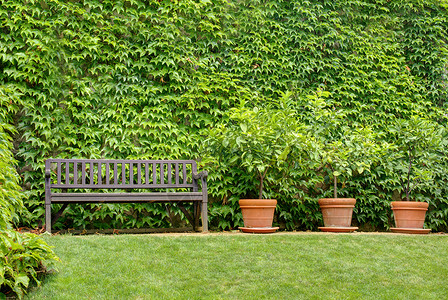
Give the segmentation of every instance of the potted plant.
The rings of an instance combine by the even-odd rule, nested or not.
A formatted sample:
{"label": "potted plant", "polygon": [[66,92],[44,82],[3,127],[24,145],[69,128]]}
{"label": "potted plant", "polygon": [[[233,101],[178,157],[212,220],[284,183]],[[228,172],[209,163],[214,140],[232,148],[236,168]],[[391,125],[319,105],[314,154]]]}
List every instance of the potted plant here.
{"label": "potted plant", "polygon": [[284,170],[287,166],[286,161],[293,153],[292,149],[307,142],[304,133],[304,126],[298,124],[295,113],[289,106],[289,94],[284,94],[280,100],[272,102],[262,107],[248,107],[244,100],[239,107],[232,108],[229,112],[229,121],[210,130],[204,144],[209,157],[216,158],[216,163],[239,168],[254,178],[257,185],[251,188],[251,192],[258,194],[258,199],[240,199],[239,203],[243,214],[244,227],[240,228],[243,232],[274,232],[279,227],[272,227],[274,213],[277,203],[277,199],[265,199],[265,184],[275,184],[275,176],[268,176]]}
{"label": "potted plant", "polygon": [[318,228],[323,231],[334,232],[350,232],[359,228],[351,226],[353,209],[356,202],[356,198],[338,198],[338,183],[356,174],[361,174],[370,169],[371,165],[378,161],[381,154],[387,147],[376,142],[377,135],[371,128],[364,126],[349,126],[345,124],[345,116],[343,111],[339,111],[330,107],[331,103],[327,103],[324,99],[331,95],[327,92],[319,92],[315,94],[308,96],[308,106],[311,116],[309,116],[310,128],[319,142],[318,153],[322,172],[327,175],[327,179],[332,180],[333,190],[333,198],[324,198],[317,200],[322,211],[324,226]]}
{"label": "potted plant", "polygon": [[385,165],[385,170],[398,181],[401,187],[401,194],[405,201],[395,201],[391,202],[396,227],[390,229],[394,232],[405,233],[429,233],[430,229],[423,229],[426,214],[429,204],[423,201],[410,201],[413,200],[418,200],[415,193],[419,189],[431,182],[435,174],[434,170],[435,164],[442,159],[438,154],[442,147],[446,142],[445,135],[443,128],[436,123],[418,116],[413,116],[408,119],[399,119],[390,131],[392,135],[393,147],[390,158]]}

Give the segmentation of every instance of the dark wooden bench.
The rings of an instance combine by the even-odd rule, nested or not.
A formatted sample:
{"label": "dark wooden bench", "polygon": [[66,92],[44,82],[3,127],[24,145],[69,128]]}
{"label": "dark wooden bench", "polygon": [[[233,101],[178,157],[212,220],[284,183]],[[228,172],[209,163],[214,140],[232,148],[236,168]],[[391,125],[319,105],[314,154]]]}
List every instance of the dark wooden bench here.
{"label": "dark wooden bench", "polygon": [[[209,174],[205,171],[198,173],[196,161],[192,160],[118,160],[66,159],[48,159],[45,163],[45,227],[47,232],[51,233],[51,228],[56,219],[60,217],[69,203],[134,203],[138,202],[149,203],[157,202],[166,203],[176,203],[196,231],[199,226],[199,217],[201,213],[203,233],[208,231],[208,220],[207,209],[208,199],[206,178]],[[52,217],[51,204],[63,204],[60,210]],[[183,203],[193,203],[193,214],[191,215],[185,207]],[[104,191],[91,192],[102,188]],[[199,191],[199,181],[201,181],[201,191]],[[141,192],[141,190],[151,190],[151,192]]]}

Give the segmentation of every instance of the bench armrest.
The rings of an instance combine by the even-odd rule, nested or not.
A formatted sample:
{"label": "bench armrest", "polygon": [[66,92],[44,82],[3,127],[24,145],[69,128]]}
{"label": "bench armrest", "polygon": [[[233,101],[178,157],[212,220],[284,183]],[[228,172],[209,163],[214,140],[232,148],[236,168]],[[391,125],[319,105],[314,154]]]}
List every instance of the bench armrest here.
{"label": "bench armrest", "polygon": [[51,178],[51,173],[50,169],[46,169],[45,172],[45,178]]}
{"label": "bench armrest", "polygon": [[199,173],[193,173],[193,177],[195,180],[203,178],[206,179],[208,177],[208,173],[207,171],[203,171]]}

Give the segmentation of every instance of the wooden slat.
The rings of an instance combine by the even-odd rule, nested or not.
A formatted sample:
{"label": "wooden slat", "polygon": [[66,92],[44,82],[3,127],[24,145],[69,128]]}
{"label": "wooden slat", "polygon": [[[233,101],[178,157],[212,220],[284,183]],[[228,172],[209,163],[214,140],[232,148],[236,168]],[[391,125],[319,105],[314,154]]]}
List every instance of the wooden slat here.
{"label": "wooden slat", "polygon": [[66,176],[65,181],[68,186],[69,182],[70,174],[69,162],[66,162],[65,165],[66,168],[65,171]]}
{"label": "wooden slat", "polygon": [[122,163],[122,171],[121,169],[122,173],[122,184],[124,185],[126,184],[126,180],[125,167],[126,164],[124,163]]}
{"label": "wooden slat", "polygon": [[176,192],[174,193],[56,193],[52,194],[52,203],[81,202],[79,203],[86,202],[92,203],[99,202],[106,202],[110,203],[115,202],[119,202],[123,203],[130,202],[168,202],[177,201],[181,202],[202,201],[202,192]]}
{"label": "wooden slat", "polygon": [[115,185],[118,184],[118,177],[117,179],[118,175],[118,166],[117,168],[118,163],[115,162],[114,165],[114,183]]}
{"label": "wooden slat", "polygon": [[94,182],[94,162],[90,162],[90,167],[89,171],[90,177],[90,184],[92,184],[93,186]]}
{"label": "wooden slat", "polygon": [[179,164],[177,163],[175,163],[175,184],[178,185],[179,183]]}
{"label": "wooden slat", "polygon": [[82,174],[81,175],[82,177],[81,184],[84,185],[86,184],[86,164],[87,163],[83,162],[81,164],[81,170]]}
{"label": "wooden slat", "polygon": [[98,164],[98,184],[101,185],[102,183],[102,164],[100,161]]}
{"label": "wooden slat", "polygon": [[78,163],[76,162],[74,162],[74,172],[73,170],[74,178],[74,184],[78,184],[78,172],[77,167]]}
{"label": "wooden slat", "polygon": [[129,163],[129,171],[130,169],[129,178],[129,184],[132,185],[133,183],[133,163],[131,163],[133,162]]}
{"label": "wooden slat", "polygon": [[164,184],[164,163],[160,163],[159,166],[160,164],[160,184]]}
{"label": "wooden slat", "polygon": [[187,184],[187,180],[186,169],[186,163],[184,163],[183,165],[182,163],[183,169],[183,184]]}
{"label": "wooden slat", "polygon": [[141,183],[141,163],[137,163],[137,184],[140,185],[141,185],[142,181]]}
{"label": "wooden slat", "polygon": [[167,166],[167,174],[168,184],[172,184],[172,178],[171,167],[171,163],[168,163]]}
{"label": "wooden slat", "polygon": [[[197,192],[199,188],[198,183],[196,180],[191,181],[193,182],[194,186],[192,190],[193,192]],[[197,173],[196,164],[192,164],[191,168],[192,170],[192,174],[196,174]]]}
{"label": "wooden slat", "polygon": [[155,189],[174,188],[172,189],[181,188],[189,188],[193,187],[193,183],[187,184],[180,184],[178,185],[165,183],[163,184],[149,184],[151,185],[141,184],[142,185],[134,184],[132,185],[119,183],[118,185],[112,184],[108,184],[103,183],[102,185],[94,184],[73,184],[67,185],[63,183],[61,184],[52,184],[50,188],[61,189],[67,188],[88,189],[125,189],[123,190],[130,189]]}
{"label": "wooden slat", "polygon": [[148,186],[149,184],[149,163],[145,163],[145,182]]}
{"label": "wooden slat", "polygon": [[154,162],[152,165],[153,175],[152,173],[153,177],[152,175],[153,179],[153,184],[157,184],[157,178],[156,165]]}
{"label": "wooden slat", "polygon": [[109,185],[110,183],[110,164],[108,163],[106,163],[106,184]]}

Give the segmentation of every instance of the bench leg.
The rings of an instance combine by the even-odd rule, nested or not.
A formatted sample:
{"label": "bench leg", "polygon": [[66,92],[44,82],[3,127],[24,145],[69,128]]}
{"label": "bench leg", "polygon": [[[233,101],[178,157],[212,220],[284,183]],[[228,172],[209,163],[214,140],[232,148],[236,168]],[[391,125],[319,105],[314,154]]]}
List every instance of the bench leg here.
{"label": "bench leg", "polygon": [[45,207],[45,230],[49,233],[51,234],[51,227],[52,223],[51,212],[51,204],[46,204]]}
{"label": "bench leg", "polygon": [[208,209],[207,202],[202,202],[202,208],[201,212],[202,216],[202,232],[208,232]]}
{"label": "bench leg", "polygon": [[200,203],[198,202],[194,202],[194,208],[193,206],[194,212],[194,226],[193,224],[194,231],[198,231],[199,225],[200,214],[201,210]]}

